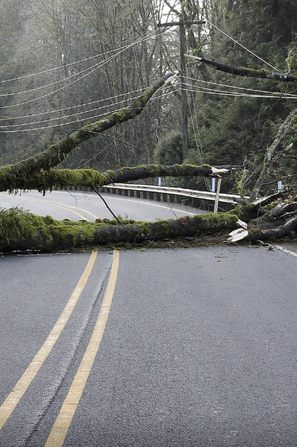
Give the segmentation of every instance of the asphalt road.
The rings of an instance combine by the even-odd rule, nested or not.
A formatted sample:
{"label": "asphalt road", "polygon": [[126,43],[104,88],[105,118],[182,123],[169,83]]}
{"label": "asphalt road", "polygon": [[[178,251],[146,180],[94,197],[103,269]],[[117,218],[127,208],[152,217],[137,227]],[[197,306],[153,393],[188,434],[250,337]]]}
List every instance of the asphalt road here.
{"label": "asphalt road", "polygon": [[1,293],[0,298],[0,447],[26,446],[105,447],[223,447],[269,447],[297,445],[297,350],[296,250],[293,243],[286,252],[276,248],[269,250],[265,247],[210,247],[204,248],[139,250],[116,252],[105,250],[99,252],[32,256],[10,256],[0,258]]}
{"label": "asphalt road", "polygon": [[[0,208],[19,207],[34,213],[45,216],[49,214],[54,218],[62,220],[67,219],[76,220],[85,219],[93,221],[97,218],[104,218],[113,219],[113,216],[104,203],[95,193],[89,192],[85,193],[77,191],[54,191],[43,196],[42,194],[35,191],[28,191],[16,195],[0,192]],[[189,207],[176,204],[160,203],[148,200],[141,200],[130,197],[121,197],[109,194],[102,194],[102,196],[107,202],[114,215],[119,216],[125,219],[130,219],[142,221],[148,221],[173,218],[196,214],[198,211]]]}

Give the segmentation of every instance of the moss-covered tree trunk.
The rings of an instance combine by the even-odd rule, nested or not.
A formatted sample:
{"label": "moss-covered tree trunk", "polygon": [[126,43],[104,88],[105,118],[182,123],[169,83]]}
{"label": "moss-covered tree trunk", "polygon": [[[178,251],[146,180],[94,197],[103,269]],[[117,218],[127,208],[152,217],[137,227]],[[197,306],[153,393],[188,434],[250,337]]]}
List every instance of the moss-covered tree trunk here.
{"label": "moss-covered tree trunk", "polygon": [[208,214],[156,222],[136,223],[129,223],[118,226],[116,221],[105,222],[85,222],[57,221],[49,217],[40,217],[15,208],[13,209],[0,211],[0,223],[2,220],[2,227],[0,227],[0,251],[4,252],[16,250],[39,250],[45,252],[50,251],[65,250],[100,245],[112,245],[118,243],[138,243],[151,240],[160,240],[179,237],[195,237],[207,234],[217,234],[223,231],[227,232],[236,227],[237,215],[223,214],[218,215]]}
{"label": "moss-covered tree trunk", "polygon": [[[297,202],[271,208],[270,201],[276,198],[273,196],[263,202],[239,206],[229,213],[206,214],[154,222],[123,222],[120,226],[116,220],[112,221],[105,220],[94,222],[81,221],[77,222],[55,220],[50,217],[40,217],[16,208],[8,210],[0,210],[0,252],[25,251],[37,251],[48,252],[98,246],[112,246],[116,244],[132,244],[188,237],[192,240],[236,242],[243,239],[250,242],[273,240],[289,236],[294,236],[297,230]],[[247,224],[242,219],[249,220]]]}

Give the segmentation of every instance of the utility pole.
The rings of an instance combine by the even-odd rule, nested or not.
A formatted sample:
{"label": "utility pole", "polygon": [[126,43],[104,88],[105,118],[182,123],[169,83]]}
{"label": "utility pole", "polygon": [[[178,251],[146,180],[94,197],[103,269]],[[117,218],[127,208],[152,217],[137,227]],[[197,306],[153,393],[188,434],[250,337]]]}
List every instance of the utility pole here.
{"label": "utility pole", "polygon": [[184,11],[180,14],[179,22],[168,22],[163,24],[159,23],[158,26],[161,27],[166,27],[179,26],[180,48],[180,71],[181,93],[181,105],[182,103],[181,112],[182,136],[182,143],[183,161],[187,158],[188,145],[188,119],[187,111],[188,107],[187,102],[187,88],[185,80],[186,69],[185,54],[187,53],[186,42],[186,36],[185,27],[190,25],[196,24],[200,25],[206,23],[203,21],[188,21],[186,18]]}

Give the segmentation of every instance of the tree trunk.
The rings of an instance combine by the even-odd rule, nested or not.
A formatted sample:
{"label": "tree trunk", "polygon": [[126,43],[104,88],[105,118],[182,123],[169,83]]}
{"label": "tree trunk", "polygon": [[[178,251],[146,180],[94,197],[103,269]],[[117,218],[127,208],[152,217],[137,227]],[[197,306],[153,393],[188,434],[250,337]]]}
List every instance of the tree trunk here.
{"label": "tree trunk", "polygon": [[207,234],[214,234],[232,229],[236,226],[237,216],[230,214],[207,214],[150,223],[138,223],[119,225],[115,225],[116,221],[106,221],[94,223],[86,222],[57,221],[49,217],[40,217],[15,208],[13,209],[0,211],[0,219],[2,223],[0,230],[0,251],[4,252],[34,250],[45,252],[78,248],[100,245],[112,245],[118,243],[137,243],[152,240],[159,240],[180,237],[194,237]]}

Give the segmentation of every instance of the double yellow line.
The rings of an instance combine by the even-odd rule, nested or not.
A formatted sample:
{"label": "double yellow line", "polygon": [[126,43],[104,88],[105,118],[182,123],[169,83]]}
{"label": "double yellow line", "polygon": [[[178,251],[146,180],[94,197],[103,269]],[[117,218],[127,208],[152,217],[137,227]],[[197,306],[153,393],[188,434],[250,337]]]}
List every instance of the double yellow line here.
{"label": "double yellow line", "polygon": [[[45,445],[47,447],[51,446],[56,447],[62,446],[79,402],[100,345],[109,313],[114,293],[118,270],[119,262],[119,252],[115,250],[109,279],[100,311],[92,336],[83,358],[75,376],[66,398],[54,425]],[[86,267],[76,287],[57,322],[45,342],[0,408],[0,430],[1,430],[30,385],[53,348],[66,324],[69,319],[88,280],[96,260],[97,256],[97,251],[93,251]]]}

